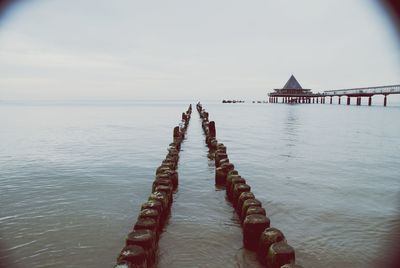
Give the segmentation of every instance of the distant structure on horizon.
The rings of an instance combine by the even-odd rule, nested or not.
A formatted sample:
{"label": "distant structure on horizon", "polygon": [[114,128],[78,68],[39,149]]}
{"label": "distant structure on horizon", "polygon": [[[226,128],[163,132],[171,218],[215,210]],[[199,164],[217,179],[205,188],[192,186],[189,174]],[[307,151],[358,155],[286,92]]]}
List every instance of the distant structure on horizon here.
{"label": "distant structure on horizon", "polygon": [[311,89],[303,89],[299,82],[297,80],[294,76],[295,75],[291,75],[291,76],[282,89],[274,89],[274,92],[268,94],[270,98],[269,97],[269,102],[275,103],[278,102],[278,97],[282,97],[282,102],[287,103],[296,103],[305,102],[309,103],[310,102],[312,97],[315,97],[319,95],[317,94],[312,93]]}

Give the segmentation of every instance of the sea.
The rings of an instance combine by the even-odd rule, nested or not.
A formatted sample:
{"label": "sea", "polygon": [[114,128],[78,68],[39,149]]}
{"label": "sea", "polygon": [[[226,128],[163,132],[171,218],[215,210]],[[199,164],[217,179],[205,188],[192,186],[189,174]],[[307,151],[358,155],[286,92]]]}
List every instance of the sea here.
{"label": "sea", "polygon": [[[168,146],[172,142],[173,128],[179,124],[182,112],[186,111],[190,103],[194,106],[198,100],[188,101],[1,101],[0,107],[0,263],[9,267],[113,267],[127,235],[132,229],[141,206],[149,196],[156,169],[166,155]],[[392,253],[400,252],[400,104],[384,107],[380,104],[365,106],[327,104],[296,104],[298,105],[243,102],[229,105],[214,101],[203,101],[203,106],[215,122],[218,141],[226,145],[230,161],[249,185],[266,210],[272,226],[281,230],[296,253],[296,262],[304,267],[387,267]],[[174,198],[170,217],[159,242],[157,267],[260,267],[253,252],[244,249],[242,243],[242,230],[232,207],[226,199],[224,191],[215,187],[214,179],[215,171],[214,162],[209,159],[198,114],[194,107],[187,135],[181,149],[178,171],[179,175],[179,186]]]}

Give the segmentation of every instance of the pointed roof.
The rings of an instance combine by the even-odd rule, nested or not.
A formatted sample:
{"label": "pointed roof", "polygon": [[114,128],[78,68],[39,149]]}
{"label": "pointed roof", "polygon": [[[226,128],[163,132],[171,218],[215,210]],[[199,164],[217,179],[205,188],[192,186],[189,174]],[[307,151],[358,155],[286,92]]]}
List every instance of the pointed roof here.
{"label": "pointed roof", "polygon": [[302,89],[301,85],[299,83],[293,75],[291,75],[291,76],[284,86],[283,89]]}

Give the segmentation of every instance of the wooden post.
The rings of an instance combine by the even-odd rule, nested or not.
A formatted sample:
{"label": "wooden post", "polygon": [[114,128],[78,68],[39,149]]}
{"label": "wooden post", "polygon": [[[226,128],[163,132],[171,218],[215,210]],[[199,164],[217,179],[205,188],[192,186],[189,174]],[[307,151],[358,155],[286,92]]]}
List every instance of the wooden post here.
{"label": "wooden post", "polygon": [[384,105],[386,108],[387,104],[387,95],[384,95]]}

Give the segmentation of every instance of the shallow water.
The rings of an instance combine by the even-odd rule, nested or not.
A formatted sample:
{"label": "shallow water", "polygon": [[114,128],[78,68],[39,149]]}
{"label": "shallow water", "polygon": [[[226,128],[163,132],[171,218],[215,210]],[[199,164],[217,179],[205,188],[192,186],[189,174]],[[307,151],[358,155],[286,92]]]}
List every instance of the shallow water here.
{"label": "shallow water", "polygon": [[[172,129],[179,121],[181,113],[187,108],[187,102],[140,102],[16,103],[2,102],[0,106],[0,203],[1,261],[20,267],[111,267],[135,220],[141,205],[148,197],[156,168],[165,155],[167,146],[172,141]],[[273,226],[283,230],[290,244],[295,248],[298,262],[306,267],[381,267],[386,257],[383,251],[393,236],[393,229],[399,226],[399,203],[400,181],[398,177],[400,162],[400,107],[365,106],[256,104],[229,104],[205,103],[204,107],[210,112],[210,119],[216,121],[218,140],[227,145],[230,159],[242,176],[246,178],[257,198],[262,201]],[[179,168],[180,185],[173,204],[170,221],[159,242],[160,250],[159,267],[253,267],[257,265],[252,254],[242,249],[240,228],[230,205],[225,201],[224,192],[214,189],[214,165],[209,161],[197,112],[193,110],[187,138],[182,147]]]}

